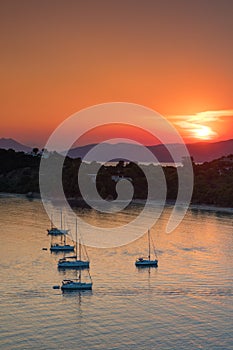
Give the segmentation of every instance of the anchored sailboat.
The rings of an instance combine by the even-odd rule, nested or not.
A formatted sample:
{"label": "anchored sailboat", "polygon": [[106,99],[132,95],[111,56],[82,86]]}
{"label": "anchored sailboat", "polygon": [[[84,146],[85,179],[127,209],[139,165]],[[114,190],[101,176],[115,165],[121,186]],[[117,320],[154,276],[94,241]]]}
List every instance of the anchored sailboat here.
{"label": "anchored sailboat", "polygon": [[[89,268],[89,260],[85,246],[81,244],[81,242],[80,238],[78,242],[77,237],[77,219],[76,221],[76,251],[75,249],[76,254],[73,256],[65,257],[61,259],[59,259],[58,264],[58,268],[62,268],[64,269],[69,268],[76,269],[85,268]],[[86,260],[82,260],[82,250],[84,250],[86,256]]]}
{"label": "anchored sailboat", "polygon": [[65,235],[64,233],[63,238],[63,240],[61,235],[61,241],[60,245],[59,243],[52,243],[52,239],[51,238],[51,242],[50,251],[53,252],[63,252],[74,251],[74,245],[67,244],[66,241],[66,234]]}
{"label": "anchored sailboat", "polygon": [[[138,267],[157,267],[158,265],[158,261],[154,246],[154,244],[152,238],[150,236],[150,230],[148,230],[148,257],[140,257],[136,260],[135,265]],[[154,251],[155,259],[151,259],[151,243],[152,243]]]}
{"label": "anchored sailboat", "polygon": [[[49,235],[51,236],[51,240],[50,251],[53,252],[74,251],[74,245],[67,244],[66,242],[66,238],[69,231],[70,230],[67,230],[63,229],[62,215],[62,211],[61,213],[61,228],[59,229],[57,228],[52,226],[52,216],[51,219],[51,229],[49,230],[47,230]],[[54,236],[59,236],[61,237],[61,241],[60,243],[56,242],[54,242]]]}
{"label": "anchored sailboat", "polygon": [[88,272],[90,280],[90,282],[82,282],[81,277],[82,272],[80,268],[78,278],[74,279],[64,279],[62,282],[61,290],[64,291],[77,291],[92,290],[92,281],[90,273]]}
{"label": "anchored sailboat", "polygon": [[63,224],[62,226],[62,211],[61,213],[61,227],[59,230],[58,228],[53,226],[53,222],[52,217],[51,215],[51,228],[49,229],[47,229],[48,235],[54,236],[58,236],[65,235],[69,233],[69,230],[65,229],[62,228]]}

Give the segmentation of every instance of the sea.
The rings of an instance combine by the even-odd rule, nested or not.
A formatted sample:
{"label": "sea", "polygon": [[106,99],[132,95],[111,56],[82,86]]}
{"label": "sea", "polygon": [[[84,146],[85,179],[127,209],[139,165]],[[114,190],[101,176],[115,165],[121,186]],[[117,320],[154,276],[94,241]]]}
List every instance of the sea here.
{"label": "sea", "polygon": [[[192,349],[229,350],[233,348],[233,213],[219,210],[209,210],[197,207],[189,209],[184,219],[172,233],[166,233],[166,225],[171,213],[172,206],[166,206],[161,216],[151,230],[159,262],[158,267],[139,269],[135,267],[135,259],[142,254],[146,256],[148,245],[146,227],[140,238],[124,246],[113,248],[99,248],[87,247],[90,263],[90,271],[93,283],[93,291],[64,293],[59,289],[52,288],[61,285],[63,279],[75,277],[76,271],[58,271],[57,262],[61,256],[50,252],[50,238],[47,234],[47,230],[50,226],[50,220],[39,199],[29,199],[18,196],[9,196],[1,195],[0,200],[1,242],[0,267],[1,274],[0,285],[1,311],[0,346],[1,350],[24,350],[28,349],[59,350],[85,349],[90,350],[117,349],[149,350],[153,349],[166,350],[188,350]],[[118,221],[118,215],[99,214],[90,209],[75,208],[76,214],[88,219],[93,217],[96,224],[116,225],[122,223],[122,216],[128,218],[137,214],[140,209],[140,203],[125,210]],[[86,278],[84,270],[82,278]]]}

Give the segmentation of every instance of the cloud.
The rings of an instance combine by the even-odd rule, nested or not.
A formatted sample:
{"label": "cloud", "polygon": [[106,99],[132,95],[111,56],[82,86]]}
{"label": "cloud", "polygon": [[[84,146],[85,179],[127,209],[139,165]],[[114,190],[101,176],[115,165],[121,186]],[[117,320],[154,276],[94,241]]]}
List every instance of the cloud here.
{"label": "cloud", "polygon": [[195,114],[191,115],[180,115],[170,116],[169,119],[174,120],[174,124],[179,126],[187,132],[189,137],[193,137],[201,139],[212,139],[218,135],[216,131],[210,126],[205,124],[223,121],[226,117],[233,117],[233,110],[216,110],[214,111],[207,111],[199,112]]}

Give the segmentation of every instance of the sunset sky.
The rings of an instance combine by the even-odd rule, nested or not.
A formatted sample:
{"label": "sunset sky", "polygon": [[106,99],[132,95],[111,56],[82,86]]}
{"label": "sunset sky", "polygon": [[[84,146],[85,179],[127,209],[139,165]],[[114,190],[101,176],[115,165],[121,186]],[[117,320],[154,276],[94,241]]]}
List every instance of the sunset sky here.
{"label": "sunset sky", "polygon": [[[1,86],[1,99],[0,110],[1,124],[0,137],[11,137],[25,144],[42,147],[53,130],[70,115],[86,107],[99,103],[120,101],[141,104],[157,111],[171,121],[187,142],[227,140],[233,137],[233,0],[227,0],[140,0],[105,0],[92,1],[66,0],[4,0],[0,4]],[[95,142],[98,138],[98,133],[92,132],[92,139],[85,140]]]}

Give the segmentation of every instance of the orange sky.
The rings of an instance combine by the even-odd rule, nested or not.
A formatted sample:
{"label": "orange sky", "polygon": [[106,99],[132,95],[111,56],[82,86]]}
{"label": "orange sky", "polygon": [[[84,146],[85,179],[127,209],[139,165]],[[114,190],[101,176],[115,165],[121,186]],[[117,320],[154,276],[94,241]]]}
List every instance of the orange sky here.
{"label": "orange sky", "polygon": [[[42,146],[55,128],[70,115],[85,107],[100,103],[117,101],[138,103],[156,110],[171,121],[188,143],[205,139],[213,141],[233,138],[233,23],[232,18],[233,4],[231,0],[194,1],[190,0],[107,1],[49,0],[36,1],[22,0],[10,0],[1,3],[0,19],[1,67],[0,103],[1,128],[0,137],[11,137],[30,145]],[[94,143],[99,138],[92,134]]]}

